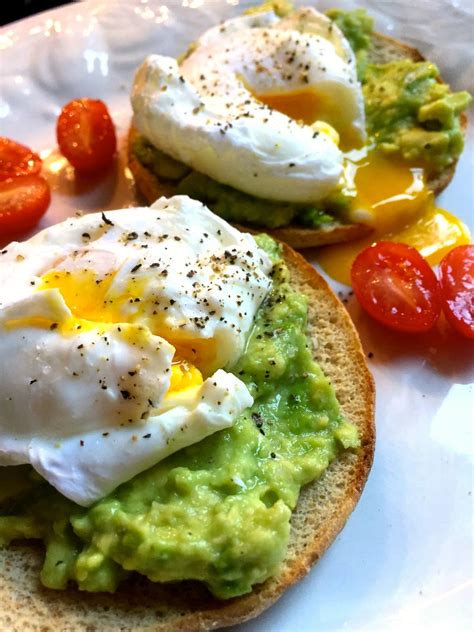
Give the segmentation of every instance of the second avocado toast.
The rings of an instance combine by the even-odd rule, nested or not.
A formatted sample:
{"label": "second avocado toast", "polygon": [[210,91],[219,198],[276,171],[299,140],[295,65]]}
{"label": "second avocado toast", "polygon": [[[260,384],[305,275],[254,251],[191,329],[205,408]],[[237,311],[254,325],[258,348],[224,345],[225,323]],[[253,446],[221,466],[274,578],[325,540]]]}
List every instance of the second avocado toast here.
{"label": "second avocado toast", "polygon": [[[282,22],[297,23],[302,32],[334,33],[338,24],[350,44],[356,61],[363,94],[369,145],[388,158],[402,156],[407,165],[424,165],[428,189],[437,195],[449,184],[463,146],[463,132],[466,120],[462,112],[469,102],[468,93],[452,93],[442,81],[435,66],[424,60],[418,51],[386,36],[373,32],[372,21],[363,11],[345,12],[335,10],[328,13],[332,21],[319,23],[311,12],[307,18],[304,8],[294,15],[287,7]],[[129,138],[129,164],[139,190],[149,202],[161,195],[184,193],[201,200],[213,210],[230,221],[256,231],[263,230],[297,248],[327,244],[356,239],[371,231],[371,220],[363,213],[363,222],[354,218],[362,216],[357,209],[364,203],[358,199],[353,180],[336,188],[327,199],[315,204],[297,204],[257,198],[215,181],[168,156],[151,143],[132,126]],[[244,17],[250,27],[262,30],[259,14]],[[373,180],[383,178],[383,172],[374,172]],[[282,112],[291,105],[282,101]],[[234,28],[232,19],[225,28]],[[142,90],[137,83],[135,95]],[[300,108],[310,107],[301,102]],[[167,132],[163,127],[162,133],[166,138]],[[191,46],[191,57],[196,49]],[[202,46],[208,41],[205,37]]]}

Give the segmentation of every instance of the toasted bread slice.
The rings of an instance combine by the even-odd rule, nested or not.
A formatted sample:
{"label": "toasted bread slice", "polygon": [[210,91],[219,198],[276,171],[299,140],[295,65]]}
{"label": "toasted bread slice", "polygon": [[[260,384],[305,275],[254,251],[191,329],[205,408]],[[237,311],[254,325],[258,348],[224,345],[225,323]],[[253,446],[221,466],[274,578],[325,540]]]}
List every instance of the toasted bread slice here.
{"label": "toasted bread slice", "polygon": [[[251,226],[239,226],[239,228],[252,232],[259,232],[263,230],[277,239],[285,242],[295,248],[302,248],[313,247],[349,241],[363,237],[370,233],[371,229],[366,225],[355,223],[350,225],[336,221],[319,228],[307,228],[294,224],[276,229],[268,229]],[[128,154],[128,163],[135,180],[137,191],[141,193],[150,204],[162,195],[169,197],[176,193],[175,188],[170,181],[162,181],[150,170],[139,162],[134,156],[131,149],[138,133],[132,126],[129,133]],[[416,49],[387,36],[377,33],[373,34],[373,43],[370,55],[370,62],[381,64],[400,59],[410,59],[415,62],[425,60],[420,52]],[[431,178],[428,182],[429,188],[437,195],[447,187],[455,172],[456,162]],[[461,123],[464,131],[467,123],[466,116],[461,114]]]}
{"label": "toasted bread slice", "polygon": [[329,546],[343,526],[358,500],[371,467],[375,439],[374,420],[374,387],[356,331],[346,310],[319,274],[298,254],[284,245],[284,256],[290,270],[292,285],[309,298],[308,333],[313,342],[315,358],[332,382],[346,418],[358,427],[361,439],[360,449],[343,453],[328,469],[323,476],[303,489],[291,522],[292,526],[288,553],[276,576],[255,587],[251,594],[225,601],[216,600],[202,585],[195,582],[181,582],[177,584],[155,584],[137,575],[130,579],[113,595],[82,593],[74,589],[58,592],[43,588],[39,582],[39,571],[43,552],[37,546],[17,545],[0,551],[0,629],[15,632],[30,630],[65,630],[69,632],[89,630],[194,631],[210,630],[242,622],[259,614],[277,600],[287,588],[303,577]]}

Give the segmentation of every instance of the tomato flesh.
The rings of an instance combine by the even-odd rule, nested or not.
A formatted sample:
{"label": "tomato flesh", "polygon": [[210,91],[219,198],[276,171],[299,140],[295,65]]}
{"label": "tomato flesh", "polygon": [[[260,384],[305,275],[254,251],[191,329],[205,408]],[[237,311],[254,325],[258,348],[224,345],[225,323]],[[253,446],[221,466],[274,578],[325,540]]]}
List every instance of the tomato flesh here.
{"label": "tomato flesh", "polygon": [[39,156],[29,148],[11,139],[4,137],[0,137],[0,181],[19,176],[40,173],[42,162]]}
{"label": "tomato flesh", "polygon": [[116,152],[116,138],[114,126],[106,105],[101,100],[85,99],[80,99],[72,101],[63,107],[57,122],[57,139],[61,152],[77,170],[85,172],[99,171],[110,165]]}
{"label": "tomato flesh", "polygon": [[433,327],[440,316],[441,304],[439,293],[439,285],[435,275],[428,264],[415,248],[399,243],[381,241],[366,248],[356,258],[352,266],[351,275],[354,291],[361,305],[372,317],[386,326],[395,330],[412,333],[419,333],[427,331]]}
{"label": "tomato flesh", "polygon": [[33,227],[45,213],[50,203],[51,198],[49,185],[43,177],[36,175],[25,175],[0,182],[0,238],[16,233],[25,231]]}
{"label": "tomato flesh", "polygon": [[442,300],[443,310],[447,319],[456,331],[470,339],[474,339],[474,245],[468,244],[459,246],[450,251],[442,260],[439,267]]}

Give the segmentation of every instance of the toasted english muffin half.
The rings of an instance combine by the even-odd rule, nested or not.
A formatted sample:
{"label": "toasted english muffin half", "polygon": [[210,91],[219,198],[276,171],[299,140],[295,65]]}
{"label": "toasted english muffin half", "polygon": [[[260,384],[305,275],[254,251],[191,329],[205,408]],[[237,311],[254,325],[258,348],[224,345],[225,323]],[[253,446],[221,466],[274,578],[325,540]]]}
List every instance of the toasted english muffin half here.
{"label": "toasted english muffin half", "polygon": [[287,589],[305,575],[333,541],[344,525],[360,497],[372,463],[375,441],[374,414],[374,386],[357,333],[345,308],[323,279],[306,260],[289,247],[283,244],[284,257],[291,274],[291,282],[295,289],[308,297],[308,336],[312,340],[314,357],[333,384],[339,402],[347,420],[357,426],[361,441],[360,449],[343,452],[329,467],[321,477],[302,489],[298,503],[291,519],[291,531],[288,552],[276,575],[255,587],[250,594],[224,601],[214,598],[203,585],[191,581],[166,584],[155,584],[138,574],[131,577],[113,594],[79,592],[75,587],[62,592],[47,589],[40,585],[39,574],[44,553],[41,547],[28,543],[14,545],[0,551],[0,629],[12,632],[62,630],[70,632],[103,630],[178,631],[205,631],[240,623],[256,616],[273,604]]}
{"label": "toasted english muffin half", "polygon": [[[255,233],[264,231],[277,239],[285,242],[295,248],[308,248],[354,240],[370,234],[371,230],[369,226],[358,223],[344,223],[335,221],[317,228],[309,228],[294,224],[274,229],[270,229],[263,227],[244,225],[238,225],[240,229]],[[163,195],[169,197],[176,194],[176,185],[171,181],[166,181],[158,178],[156,174],[137,160],[133,153],[133,146],[138,134],[137,130],[132,125],[129,131],[128,142],[128,165],[134,177],[137,190],[150,204]],[[418,50],[394,39],[375,32],[372,37],[372,45],[369,55],[369,63],[382,64],[403,59],[409,59],[416,62],[425,60]],[[457,161],[428,179],[428,187],[436,195],[442,192],[449,184],[454,174]],[[464,132],[467,124],[466,116],[461,114],[461,125]]]}

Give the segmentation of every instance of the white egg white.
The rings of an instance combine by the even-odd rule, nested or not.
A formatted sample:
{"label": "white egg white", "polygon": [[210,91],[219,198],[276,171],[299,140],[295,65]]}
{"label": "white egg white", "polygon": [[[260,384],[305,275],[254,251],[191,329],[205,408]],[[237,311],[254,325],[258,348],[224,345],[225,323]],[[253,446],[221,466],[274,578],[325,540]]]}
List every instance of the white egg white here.
{"label": "white egg white", "polygon": [[324,198],[337,186],[343,171],[343,156],[331,135],[323,133],[318,125],[305,125],[262,103],[254,95],[286,95],[309,90],[330,104],[343,132],[361,143],[365,138],[365,121],[361,86],[357,79],[354,54],[341,32],[327,17],[312,9],[302,9],[281,20],[272,12],[232,19],[205,32],[179,67],[173,58],[154,55],[147,58],[136,74],[131,100],[134,113],[134,123],[140,132],[160,150],[220,182],[258,197],[297,203],[317,202]]}
{"label": "white egg white", "polygon": [[[238,378],[224,370],[236,362],[242,352],[256,313],[271,285],[269,260],[250,235],[240,233],[196,201],[180,196],[168,200],[161,198],[150,208],[133,208],[75,218],[42,231],[26,242],[9,244],[0,255],[0,286],[4,289],[0,301],[0,465],[30,464],[66,497],[86,507],[129,479],[173,452],[230,425],[253,401],[247,387]],[[79,319],[59,287],[46,288],[44,280],[63,276],[72,288],[78,279],[78,300],[83,301],[79,281],[85,273],[93,275],[90,295],[108,279],[108,285],[92,307],[97,309],[88,321],[83,313]],[[205,381],[174,391],[168,390],[176,348],[189,352]],[[106,318],[98,321],[103,302]]]}

